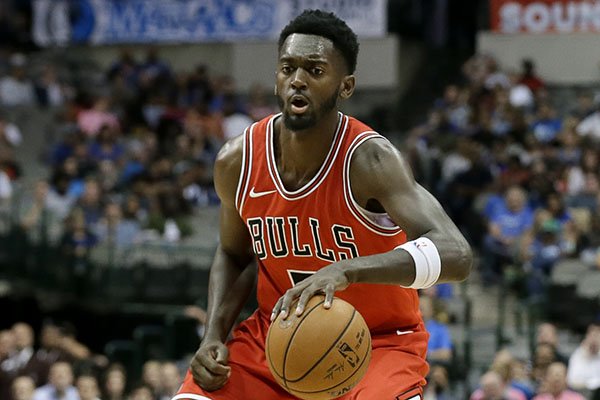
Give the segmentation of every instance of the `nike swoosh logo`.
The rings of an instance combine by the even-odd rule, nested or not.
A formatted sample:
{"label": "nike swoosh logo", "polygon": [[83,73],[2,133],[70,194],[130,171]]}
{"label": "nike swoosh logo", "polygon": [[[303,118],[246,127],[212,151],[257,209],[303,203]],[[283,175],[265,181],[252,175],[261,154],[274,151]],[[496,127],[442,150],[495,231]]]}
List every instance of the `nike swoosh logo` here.
{"label": "nike swoosh logo", "polygon": [[258,198],[267,195],[272,194],[276,192],[276,190],[265,191],[261,192],[256,192],[254,187],[253,186],[250,192],[249,191],[249,196],[252,198]]}

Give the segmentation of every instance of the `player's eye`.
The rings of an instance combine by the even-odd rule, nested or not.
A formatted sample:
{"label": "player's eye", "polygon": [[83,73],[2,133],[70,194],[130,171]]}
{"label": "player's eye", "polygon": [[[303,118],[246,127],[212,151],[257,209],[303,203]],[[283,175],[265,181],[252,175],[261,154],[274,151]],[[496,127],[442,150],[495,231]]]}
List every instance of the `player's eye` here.
{"label": "player's eye", "polygon": [[318,67],[313,67],[311,71],[313,75],[319,76],[323,74],[324,72],[324,70],[323,69]]}
{"label": "player's eye", "polygon": [[281,68],[281,72],[285,74],[290,74],[292,72],[292,68],[290,66],[284,65]]}

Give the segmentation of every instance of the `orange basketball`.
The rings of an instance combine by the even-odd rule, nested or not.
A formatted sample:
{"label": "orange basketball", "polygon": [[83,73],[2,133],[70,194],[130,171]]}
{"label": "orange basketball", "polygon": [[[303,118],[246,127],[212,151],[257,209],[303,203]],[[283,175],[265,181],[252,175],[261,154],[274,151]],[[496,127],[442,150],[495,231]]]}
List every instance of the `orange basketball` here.
{"label": "orange basketball", "polygon": [[298,318],[294,313],[295,307],[291,308],[290,314],[285,321],[278,316],[272,323],[267,334],[265,350],[268,366],[275,379],[285,390],[299,398],[309,400],[323,400],[336,398],[350,391],[366,373],[371,354],[371,336],[367,325],[363,318],[350,303],[335,297],[330,309],[325,309],[323,305],[325,298],[320,295],[310,299],[302,315]]}

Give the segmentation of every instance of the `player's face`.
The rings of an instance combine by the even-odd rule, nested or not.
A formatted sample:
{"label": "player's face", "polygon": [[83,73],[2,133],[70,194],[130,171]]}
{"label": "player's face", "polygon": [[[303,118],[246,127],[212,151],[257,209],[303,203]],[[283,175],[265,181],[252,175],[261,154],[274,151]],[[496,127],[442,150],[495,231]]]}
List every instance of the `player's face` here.
{"label": "player's face", "polygon": [[316,35],[298,34],[291,34],[285,41],[280,51],[276,75],[276,86],[278,101],[282,113],[285,127],[293,131],[300,131],[314,127],[323,116],[336,111],[338,99],[347,79],[346,68],[343,57],[330,40]]}

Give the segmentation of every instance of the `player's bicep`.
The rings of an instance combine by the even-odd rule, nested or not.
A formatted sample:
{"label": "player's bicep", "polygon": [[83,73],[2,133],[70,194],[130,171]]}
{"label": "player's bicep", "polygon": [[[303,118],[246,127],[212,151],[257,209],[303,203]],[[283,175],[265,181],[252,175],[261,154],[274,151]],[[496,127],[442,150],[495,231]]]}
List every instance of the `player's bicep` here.
{"label": "player's bicep", "polygon": [[220,241],[221,249],[229,256],[234,257],[239,264],[249,263],[253,256],[253,252],[249,233],[244,222],[235,208],[223,204],[220,210]]}
{"label": "player's bicep", "polygon": [[390,144],[381,140],[365,142],[365,148],[352,164],[351,175],[353,192],[366,205],[370,199],[378,202],[394,222],[405,231],[409,239],[414,239],[433,230],[442,230],[454,227],[454,225],[434,196],[415,181],[410,167],[399,151]]}
{"label": "player's bicep", "polygon": [[228,255],[236,259],[236,262],[240,265],[250,261],[252,257],[252,251],[249,233],[243,220],[236,207],[236,191],[240,177],[242,165],[242,138],[238,137],[227,142],[219,152],[215,165],[214,175],[215,189],[221,201],[220,216],[220,245],[222,250]]}

